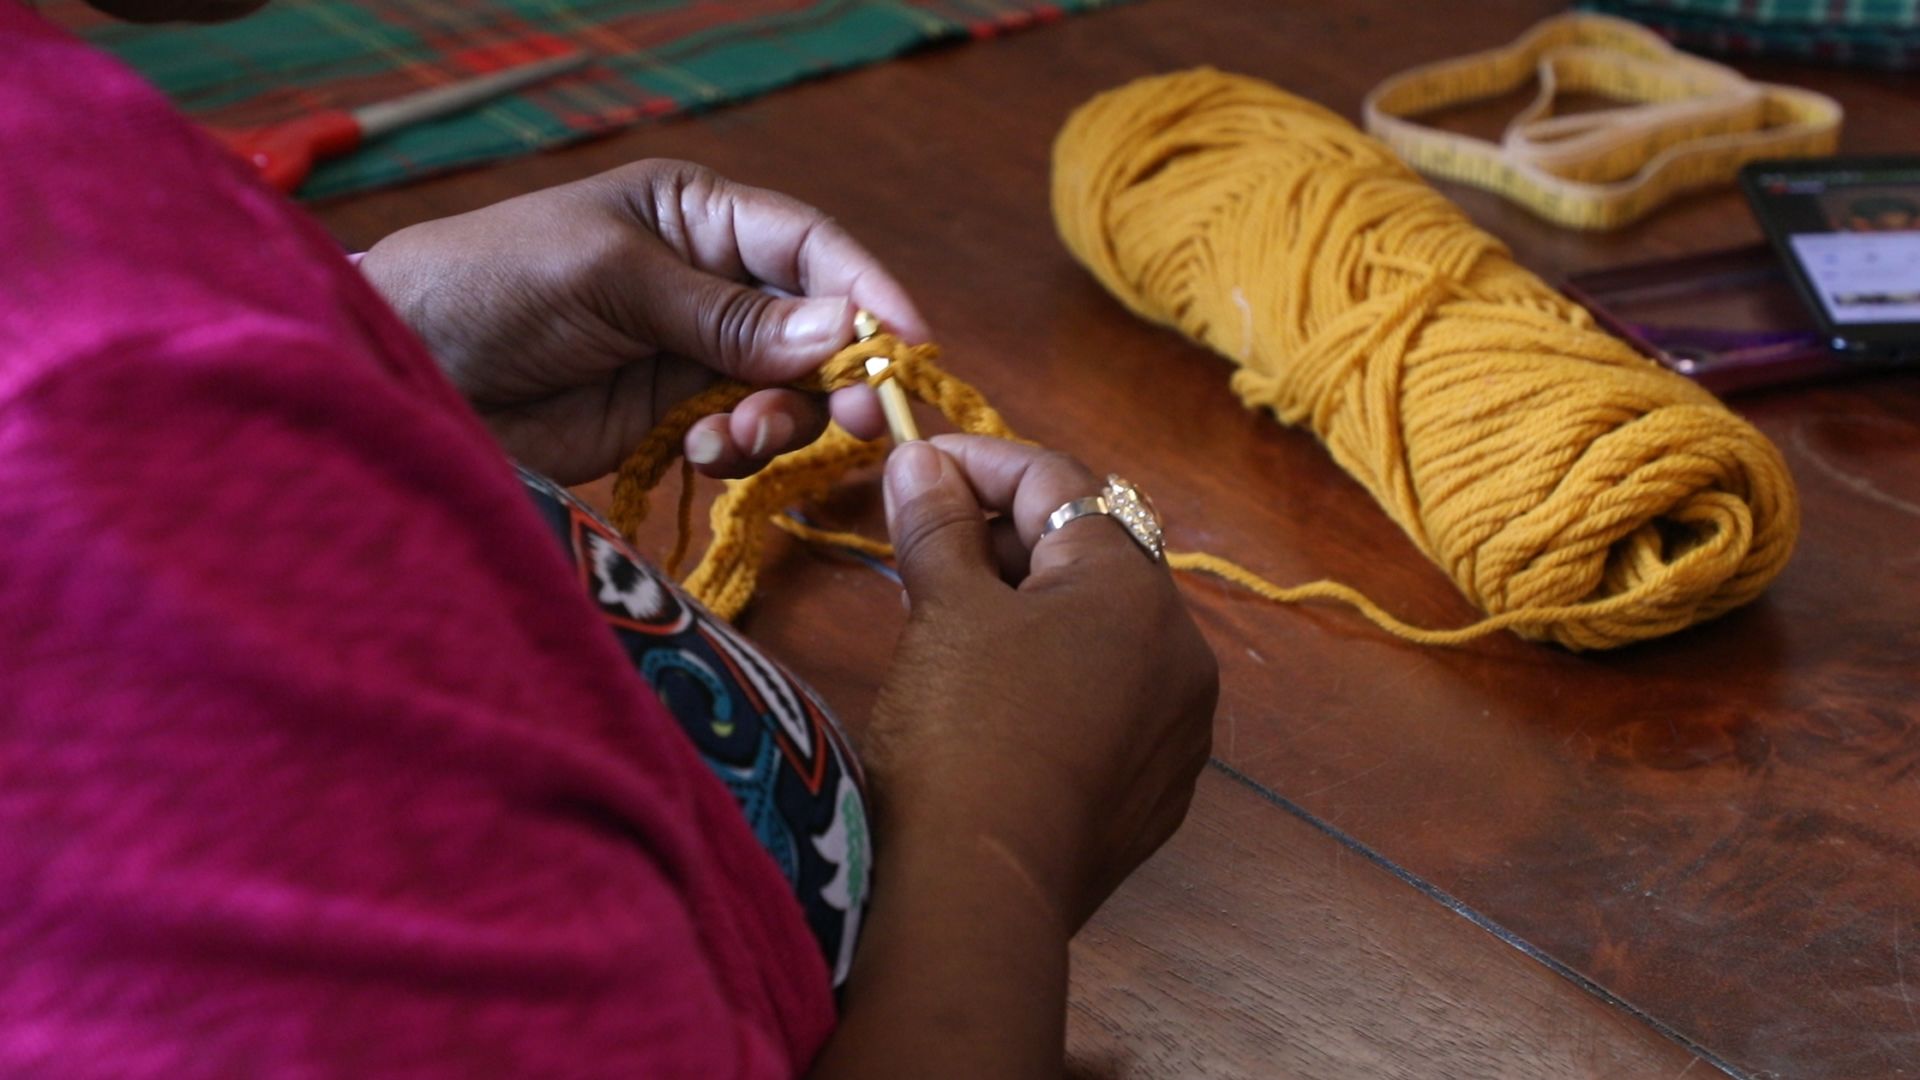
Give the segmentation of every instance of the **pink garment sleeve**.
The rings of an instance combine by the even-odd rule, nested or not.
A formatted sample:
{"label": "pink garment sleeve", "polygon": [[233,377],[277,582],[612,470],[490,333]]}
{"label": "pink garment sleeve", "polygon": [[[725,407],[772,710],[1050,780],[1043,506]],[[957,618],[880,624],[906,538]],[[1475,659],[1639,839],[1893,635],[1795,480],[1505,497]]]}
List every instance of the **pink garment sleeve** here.
{"label": "pink garment sleeve", "polygon": [[129,72],[0,0],[0,147],[0,492],[0,1077],[775,1076],[803,1071],[833,1023],[826,968],[783,881],[724,792],[619,653],[482,426],[324,234],[226,160]]}

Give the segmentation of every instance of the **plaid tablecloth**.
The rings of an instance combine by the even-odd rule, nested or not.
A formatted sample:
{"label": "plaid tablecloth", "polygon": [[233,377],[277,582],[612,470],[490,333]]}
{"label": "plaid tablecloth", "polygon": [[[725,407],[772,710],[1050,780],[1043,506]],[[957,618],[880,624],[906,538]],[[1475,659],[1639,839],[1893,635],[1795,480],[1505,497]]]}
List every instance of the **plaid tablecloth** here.
{"label": "plaid tablecloth", "polygon": [[1920,68],[1920,0],[1581,0],[1579,7],[1629,18],[1650,26],[1690,51],[1728,56],[1770,56],[1834,64],[1904,70]]}
{"label": "plaid tablecloth", "polygon": [[995,36],[1122,0],[321,0],[277,0],[253,16],[220,25],[147,27],[111,22],[73,0],[52,0],[41,9],[137,67],[192,115],[210,124],[241,127],[282,120],[322,106],[353,107],[581,47],[597,56],[590,68],[458,116],[407,129],[319,167],[298,194],[311,199],[370,189],[445,170],[529,152],[638,122],[723,104],[803,79],[884,59],[929,43]]}

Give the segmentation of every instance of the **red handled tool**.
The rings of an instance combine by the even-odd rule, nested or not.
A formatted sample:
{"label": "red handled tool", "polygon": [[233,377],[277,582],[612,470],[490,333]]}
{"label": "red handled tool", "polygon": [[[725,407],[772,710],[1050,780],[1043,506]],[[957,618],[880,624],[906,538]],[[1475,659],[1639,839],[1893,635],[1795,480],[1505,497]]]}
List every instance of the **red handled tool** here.
{"label": "red handled tool", "polygon": [[365,141],[416,123],[468,109],[489,100],[585,65],[591,57],[578,51],[351,110],[330,109],[276,124],[241,130],[216,130],[212,133],[238,155],[252,163],[267,183],[289,194],[301,184],[318,161],[350,152]]}

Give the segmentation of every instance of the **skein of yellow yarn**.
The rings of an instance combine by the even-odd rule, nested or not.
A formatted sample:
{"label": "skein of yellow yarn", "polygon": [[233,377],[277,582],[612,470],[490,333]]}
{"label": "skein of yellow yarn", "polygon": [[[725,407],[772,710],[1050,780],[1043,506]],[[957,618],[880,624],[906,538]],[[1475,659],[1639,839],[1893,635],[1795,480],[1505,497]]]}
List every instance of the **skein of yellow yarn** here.
{"label": "skein of yellow yarn", "polygon": [[1787,563],[1799,526],[1798,496],[1777,448],[1710,395],[1595,328],[1586,313],[1515,263],[1505,249],[1376,142],[1327,110],[1257,80],[1205,69],[1140,80],[1095,98],[1072,116],[1054,147],[1053,208],[1065,243],[1114,295],[1143,318],[1173,327],[1238,364],[1230,385],[1245,403],[1309,430],[1489,618],[1457,631],[1427,631],[1401,625],[1347,586],[1326,582],[1284,590],[1208,555],[1181,556],[1174,565],[1220,574],[1279,601],[1326,596],[1352,602],[1401,636],[1440,644],[1503,628],[1577,649],[1613,647],[1679,630],[1753,600]]}

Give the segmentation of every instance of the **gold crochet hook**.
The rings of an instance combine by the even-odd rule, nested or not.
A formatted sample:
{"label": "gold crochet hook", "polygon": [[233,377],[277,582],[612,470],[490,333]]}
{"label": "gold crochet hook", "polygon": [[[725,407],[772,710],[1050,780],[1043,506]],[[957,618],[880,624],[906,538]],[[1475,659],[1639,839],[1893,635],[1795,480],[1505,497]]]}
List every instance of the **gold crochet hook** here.
{"label": "gold crochet hook", "polygon": [[[910,401],[904,389],[894,380],[888,379],[875,385],[893,440],[897,444],[917,440],[921,437],[911,411]],[[882,325],[876,316],[864,309],[857,309],[854,320],[857,341],[866,342],[881,332]],[[891,363],[887,358],[875,356],[865,360],[865,367],[870,378],[884,373]]]}

